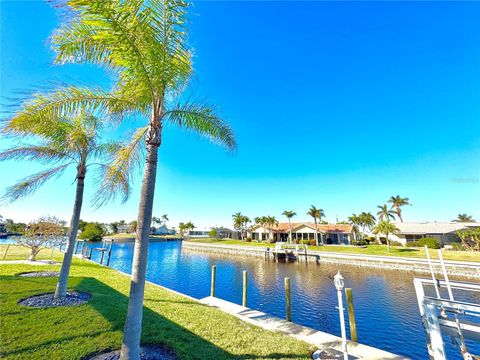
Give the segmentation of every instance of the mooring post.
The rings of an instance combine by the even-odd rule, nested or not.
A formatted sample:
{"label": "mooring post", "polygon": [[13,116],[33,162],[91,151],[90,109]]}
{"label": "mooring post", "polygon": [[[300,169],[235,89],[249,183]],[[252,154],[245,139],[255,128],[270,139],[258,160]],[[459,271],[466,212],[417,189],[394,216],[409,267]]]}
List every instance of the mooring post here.
{"label": "mooring post", "polygon": [[101,253],[100,265],[101,264],[103,264],[104,253],[104,251],[105,253],[104,248],[102,248]]}
{"label": "mooring post", "polygon": [[80,241],[76,240],[76,244],[75,251],[74,253],[77,254],[78,250],[79,242]]}
{"label": "mooring post", "polygon": [[92,254],[93,248],[90,248],[89,255],[88,254],[88,259],[91,260],[92,256]]}
{"label": "mooring post", "polygon": [[243,271],[243,284],[242,301],[242,305],[243,307],[247,307],[247,271]]}
{"label": "mooring post", "polygon": [[353,301],[352,289],[350,288],[345,288],[345,291],[347,303],[349,322],[351,341],[356,342],[358,342],[357,332],[356,325],[355,315]]}
{"label": "mooring post", "polygon": [[10,246],[10,244],[7,244],[7,247],[2,260],[5,260],[6,257]]}
{"label": "mooring post", "polygon": [[55,246],[52,246],[52,249],[50,259],[53,259],[53,255],[55,248]]}
{"label": "mooring post", "polygon": [[211,269],[211,297],[215,297],[215,291],[216,273],[216,265],[213,265]]}
{"label": "mooring post", "polygon": [[111,256],[112,248],[114,240],[112,238],[110,245],[108,255],[108,257],[106,265],[108,267],[109,265]]}
{"label": "mooring post", "polygon": [[284,279],[285,285],[285,290],[286,310],[286,319],[287,321],[291,321],[291,306],[290,287],[290,279],[291,278],[287,277]]}

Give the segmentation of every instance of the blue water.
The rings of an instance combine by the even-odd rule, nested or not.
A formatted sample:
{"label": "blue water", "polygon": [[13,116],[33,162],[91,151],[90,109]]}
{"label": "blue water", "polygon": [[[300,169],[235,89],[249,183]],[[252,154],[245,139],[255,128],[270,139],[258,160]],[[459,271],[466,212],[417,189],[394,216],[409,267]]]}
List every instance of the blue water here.
{"label": "blue water", "polygon": [[[339,269],[345,278],[345,286],[352,288],[356,315],[359,342],[415,359],[428,359],[424,332],[419,313],[413,283],[414,272],[381,270],[340,265],[293,263],[277,263],[263,258],[220,255],[201,253],[186,249],[182,250],[181,242],[166,242],[152,241],[149,245],[147,279],[153,282],[197,298],[209,297],[211,266],[217,265],[217,279],[216,296],[229,301],[241,304],[242,280],[242,270],[248,270],[248,306],[283,318],[285,314],[284,293],[284,277],[290,277],[292,290],[292,322],[304,325],[339,336],[340,332],[337,305],[337,295],[333,283],[333,277]],[[110,266],[130,274],[133,254],[133,243],[114,243]],[[454,292],[456,299],[480,304],[480,294]],[[451,345],[450,339],[446,337],[445,342],[448,359],[461,359],[458,350]],[[467,343],[469,350],[476,354],[480,354],[480,344]],[[93,251],[92,260],[99,261],[101,253]],[[100,247],[99,243],[88,246]]]}

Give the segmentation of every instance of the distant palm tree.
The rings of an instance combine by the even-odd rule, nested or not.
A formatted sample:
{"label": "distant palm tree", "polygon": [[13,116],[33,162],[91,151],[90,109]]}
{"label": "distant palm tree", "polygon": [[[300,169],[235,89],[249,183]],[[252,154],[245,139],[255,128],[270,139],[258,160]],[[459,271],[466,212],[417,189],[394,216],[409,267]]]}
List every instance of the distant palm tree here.
{"label": "distant palm tree", "polygon": [[[64,99],[74,99],[97,111],[107,110],[124,119],[126,115],[137,114],[145,120],[145,126],[138,130],[140,135],[136,144],[146,152],[146,158],[138,214],[138,228],[133,257],[128,308],[120,359],[139,359],[144,293],[149,236],[155,189],[159,150],[164,134],[163,129],[170,124],[196,132],[233,150],[237,145],[231,128],[219,118],[213,108],[204,104],[188,102],[179,104],[193,72],[190,49],[187,41],[188,7],[190,2],[169,0],[125,1],[90,0],[86,1],[68,1],[62,12],[72,11],[64,17],[69,21],[64,21],[52,36],[51,42],[57,55],[56,63],[86,63],[101,66],[115,75],[112,94],[96,89],[81,89],[73,92],[68,88],[62,89],[53,96],[54,101],[45,102],[42,113],[57,111],[64,108]],[[117,161],[117,166],[128,166],[128,159],[125,155]]]}
{"label": "distant palm tree", "polygon": [[374,233],[377,234],[383,234],[386,236],[387,246],[387,250],[390,254],[390,247],[389,234],[394,234],[398,232],[399,230],[394,224],[387,220],[385,221],[380,221],[376,226],[374,229]]}
{"label": "distant palm tree", "polygon": [[[76,192],[69,232],[67,245],[55,293],[55,298],[66,296],[69,273],[76,241],[84,195],[85,178],[89,167],[96,166],[101,176],[109,164],[111,158],[124,149],[122,144],[115,142],[102,142],[100,136],[102,122],[92,115],[80,110],[73,117],[49,117],[40,122],[30,117],[29,104],[36,103],[41,95],[37,95],[26,106],[11,117],[3,128],[3,132],[21,139],[32,136],[34,141],[30,144],[16,146],[0,153],[0,160],[35,160],[54,166],[23,179],[18,183],[7,189],[4,200],[13,201],[30,195],[48,180],[59,176],[70,166],[76,166],[75,180],[76,184]],[[115,186],[110,183],[104,183],[100,186],[94,199],[106,192],[112,192],[112,196],[118,191],[122,192],[124,202],[128,199],[130,192],[129,182],[131,174],[121,171],[117,173],[119,178],[115,181],[122,186]]]}
{"label": "distant palm tree", "polygon": [[401,207],[407,205],[411,205],[409,202],[409,198],[406,198],[408,197],[403,198],[398,195],[394,196],[391,196],[388,202],[391,203],[391,207],[395,209],[398,216],[401,222],[403,222],[403,220],[401,211]]}
{"label": "distant palm tree", "polygon": [[365,235],[365,228],[368,228],[370,231],[375,224],[376,220],[376,219],[370,212],[363,212],[359,215],[362,227],[362,231]]}
{"label": "distant palm tree", "polygon": [[167,221],[169,221],[168,215],[167,214],[163,214],[161,217],[161,220],[163,220],[163,224],[166,225]]}
{"label": "distant palm tree", "polygon": [[[353,225],[354,233],[354,237],[359,231],[359,226],[361,226],[362,222],[361,216],[357,215],[355,213],[348,217],[348,222]],[[357,240],[356,238],[355,240]]]}
{"label": "distant palm tree", "polygon": [[378,217],[380,221],[389,221],[391,217],[391,219],[395,219],[395,214],[397,214],[397,212],[391,209],[390,210],[386,204],[382,205],[380,205],[376,207],[380,210],[377,213]]}
{"label": "distant palm tree", "polygon": [[285,211],[281,214],[287,217],[289,224],[289,242],[292,243],[292,231],[291,220],[294,216],[298,215],[293,211]]}
{"label": "distant palm tree", "polygon": [[317,247],[319,244],[318,234],[317,217],[318,219],[321,215],[323,211],[322,209],[318,209],[313,205],[310,206],[312,207],[308,210],[307,215],[311,216],[314,220],[315,228],[315,232],[316,236],[315,240]]}
{"label": "distant palm tree", "polygon": [[266,216],[266,225],[268,226],[269,230],[270,233],[273,234],[273,228],[278,226],[279,222],[276,220],[275,216]]}
{"label": "distant palm tree", "polygon": [[159,224],[160,226],[162,223],[162,222],[160,218],[153,216],[151,220],[152,226]]}
{"label": "distant palm tree", "polygon": [[475,221],[472,216],[468,215],[464,213],[462,214],[458,214],[457,219],[453,220],[455,222],[475,222]]}
{"label": "distant palm tree", "polygon": [[247,216],[246,216],[240,213],[242,212],[238,212],[232,215],[234,228],[242,233],[242,240],[245,240],[244,233],[246,230],[247,225],[250,220]]}

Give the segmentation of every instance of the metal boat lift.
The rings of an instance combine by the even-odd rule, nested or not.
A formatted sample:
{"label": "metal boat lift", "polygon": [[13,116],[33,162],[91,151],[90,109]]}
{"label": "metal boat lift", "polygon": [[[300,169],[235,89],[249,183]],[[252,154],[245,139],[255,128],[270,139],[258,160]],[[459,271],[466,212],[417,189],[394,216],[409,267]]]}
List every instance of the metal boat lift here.
{"label": "metal boat lift", "polygon": [[[461,290],[473,292],[480,292],[480,284],[455,281],[449,281],[448,277],[444,280],[420,278],[414,278],[414,284],[419,308],[426,334],[428,351],[431,359],[438,360],[446,360],[445,346],[442,338],[442,334],[448,334],[454,343],[459,349],[464,359],[477,359],[479,358],[469,353],[465,344],[465,340],[471,340],[480,342],[480,322],[473,322],[471,317],[480,317],[480,305],[472,303],[440,298],[440,291],[441,287],[447,289],[450,295],[452,290]],[[425,286],[434,286],[436,291],[437,296],[433,297],[425,295]],[[464,316],[469,316],[469,319],[463,319]]]}

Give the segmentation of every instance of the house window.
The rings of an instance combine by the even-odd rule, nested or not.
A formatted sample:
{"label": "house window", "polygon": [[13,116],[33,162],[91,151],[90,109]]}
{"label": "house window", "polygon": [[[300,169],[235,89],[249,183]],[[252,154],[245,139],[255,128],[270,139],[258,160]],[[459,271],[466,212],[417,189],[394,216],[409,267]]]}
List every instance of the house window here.
{"label": "house window", "polygon": [[423,238],[423,235],[418,235],[414,234],[416,235],[405,235],[405,238],[407,242],[413,241],[417,241],[419,239]]}

